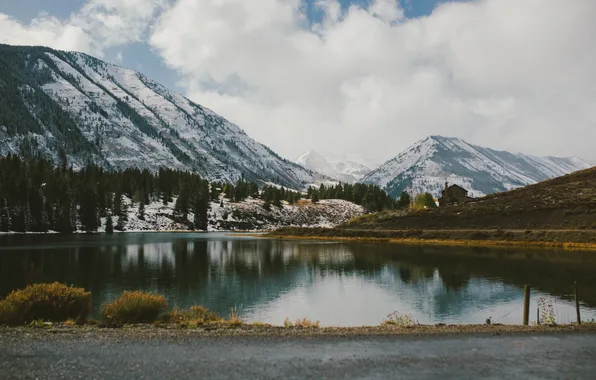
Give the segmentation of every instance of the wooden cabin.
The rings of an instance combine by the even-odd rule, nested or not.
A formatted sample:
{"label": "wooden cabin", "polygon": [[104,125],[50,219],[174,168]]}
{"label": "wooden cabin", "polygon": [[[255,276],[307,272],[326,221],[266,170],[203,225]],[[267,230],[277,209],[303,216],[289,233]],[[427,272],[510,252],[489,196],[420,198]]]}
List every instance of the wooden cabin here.
{"label": "wooden cabin", "polygon": [[468,196],[468,191],[462,187],[456,184],[450,186],[446,181],[445,185],[445,189],[442,191],[441,196],[438,201],[439,201],[439,206],[442,207],[448,205],[467,201],[473,199]]}

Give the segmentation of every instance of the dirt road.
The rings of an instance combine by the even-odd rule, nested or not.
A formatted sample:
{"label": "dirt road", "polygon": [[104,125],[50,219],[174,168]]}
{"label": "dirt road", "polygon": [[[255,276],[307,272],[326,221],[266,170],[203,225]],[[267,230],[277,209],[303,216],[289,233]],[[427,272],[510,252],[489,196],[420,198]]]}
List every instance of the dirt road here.
{"label": "dirt road", "polygon": [[596,372],[596,333],[555,333],[486,335],[470,334],[427,336],[285,336],[241,336],[203,337],[183,334],[166,336],[134,336],[94,333],[85,334],[49,333],[0,334],[0,379],[184,379],[442,379],[593,379]]}

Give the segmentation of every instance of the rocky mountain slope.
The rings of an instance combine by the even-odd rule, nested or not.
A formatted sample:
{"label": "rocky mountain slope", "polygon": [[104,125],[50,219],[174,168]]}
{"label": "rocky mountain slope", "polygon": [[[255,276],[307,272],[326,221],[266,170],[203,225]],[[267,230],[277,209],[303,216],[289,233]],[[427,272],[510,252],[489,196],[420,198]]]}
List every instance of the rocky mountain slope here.
{"label": "rocky mountain slope", "polygon": [[241,177],[261,183],[272,183],[298,189],[317,181],[316,174],[280,157],[267,147],[254,141],[238,127],[206,108],[170,90],[135,71],[119,67],[81,53],[64,52],[42,47],[21,47],[0,45],[0,155],[14,153],[24,157],[38,155],[51,159],[58,164],[66,161],[76,168],[91,162],[110,168],[118,169],[132,167],[154,170],[161,166],[194,171],[211,181],[235,181]]}
{"label": "rocky mountain slope", "polygon": [[328,154],[324,155],[314,151],[307,151],[294,160],[298,164],[306,168],[315,172],[324,174],[332,178],[342,182],[352,184],[361,180],[365,175],[372,170],[364,164],[348,159],[339,158]]}
{"label": "rocky mountain slope", "polygon": [[588,163],[579,158],[538,157],[495,150],[470,144],[461,139],[438,136],[431,136],[418,142],[364,177],[361,182],[375,184],[386,190],[391,195],[397,197],[405,190],[413,194],[428,192],[439,195],[446,182],[459,185],[469,190],[473,197],[509,190],[528,185],[590,167]]}
{"label": "rocky mountain slope", "polygon": [[[314,204],[306,200],[300,201],[296,204],[291,205],[284,201],[281,207],[270,206],[266,207],[261,199],[249,198],[240,202],[232,202],[227,199],[223,200],[223,205],[219,202],[211,202],[208,214],[208,231],[252,231],[273,230],[277,228],[289,226],[302,227],[333,227],[365,213],[363,207],[347,201],[334,199],[322,200],[318,203]],[[124,197],[124,202],[128,208],[127,220],[124,224],[126,231],[163,231],[184,230],[188,229],[188,225],[174,217],[174,207],[176,199],[166,205],[159,201],[153,202],[145,207],[143,219],[138,217],[138,206],[130,198]],[[99,232],[105,231],[106,218],[102,218]],[[192,221],[195,215],[190,211],[187,220]],[[117,217],[113,222],[117,223]]]}

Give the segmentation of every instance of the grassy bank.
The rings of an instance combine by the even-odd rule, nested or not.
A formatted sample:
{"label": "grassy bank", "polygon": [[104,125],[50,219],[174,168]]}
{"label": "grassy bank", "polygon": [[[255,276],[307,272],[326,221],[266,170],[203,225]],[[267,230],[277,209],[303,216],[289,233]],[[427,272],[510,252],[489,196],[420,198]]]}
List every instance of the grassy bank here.
{"label": "grassy bank", "polygon": [[396,336],[405,335],[420,336],[470,334],[484,334],[489,335],[512,334],[571,333],[596,333],[596,323],[584,323],[580,325],[549,325],[531,326],[509,325],[454,325],[376,326],[346,327],[298,327],[272,326],[260,323],[235,325],[225,324],[207,324],[190,327],[173,324],[143,324],[127,325],[117,329],[103,327],[99,325],[76,325],[59,323],[12,327],[0,326],[0,337],[12,334],[44,335],[53,336],[60,334],[68,335],[76,340],[78,335],[87,337],[95,335],[102,338],[113,336],[117,338],[149,338],[226,337],[253,336],[276,336],[281,337],[302,336],[306,337],[321,336]]}
{"label": "grassy bank", "polygon": [[568,230],[463,230],[416,230],[412,229],[396,230],[368,229],[353,229],[340,227],[338,228],[284,228],[260,236],[291,239],[297,239],[359,241],[372,241],[411,244],[453,245],[462,246],[511,246],[589,250],[596,250],[596,231]]}
{"label": "grassy bank", "polygon": [[165,298],[158,294],[135,291],[127,291],[101,307],[101,320],[95,320],[88,317],[91,311],[91,293],[81,288],[70,287],[60,283],[31,285],[21,290],[16,290],[0,301],[0,332],[27,329],[51,329],[57,331],[99,331],[106,328],[136,331],[161,330],[195,330],[207,335],[243,334],[247,335],[262,334],[270,335],[301,334],[316,334],[349,335],[465,333],[529,332],[562,331],[596,331],[596,322],[587,322],[581,325],[556,325],[524,326],[493,324],[479,325],[421,325],[409,315],[395,312],[386,317],[378,326],[346,327],[320,327],[319,322],[303,318],[294,321],[286,318],[283,326],[274,326],[261,322],[245,323],[235,310],[231,310],[229,316],[223,317],[201,306],[193,306],[188,309],[169,309]]}
{"label": "grassy bank", "polygon": [[515,246],[591,250],[596,250],[596,167],[510,191],[491,195],[437,208],[417,210],[389,210],[357,217],[346,223],[330,229],[318,228],[283,228],[268,235],[269,237],[314,238],[353,240],[386,241],[415,244],[490,246]]}

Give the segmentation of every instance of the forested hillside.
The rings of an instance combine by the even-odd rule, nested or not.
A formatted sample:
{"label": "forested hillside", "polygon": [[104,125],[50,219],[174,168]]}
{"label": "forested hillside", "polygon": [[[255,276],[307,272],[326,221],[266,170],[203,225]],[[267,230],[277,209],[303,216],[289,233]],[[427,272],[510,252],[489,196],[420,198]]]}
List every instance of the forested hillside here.
{"label": "forested hillside", "polygon": [[[52,162],[41,159],[24,160],[14,155],[0,158],[0,231],[35,232],[55,231],[65,233],[77,231],[126,230],[130,215],[134,215],[135,219],[144,220],[146,207],[157,202],[166,205],[173,204],[173,214],[166,215],[185,229],[208,230],[209,219],[217,214],[212,208],[214,203],[242,202],[248,198],[259,200],[259,204],[266,211],[282,207],[282,203],[294,204],[307,195],[315,205],[321,199],[342,199],[362,206],[370,211],[394,208],[394,201],[377,187],[369,185],[340,185],[329,187],[322,186],[317,189],[310,188],[307,194],[267,185],[260,187],[255,183],[241,179],[233,184],[222,182],[209,182],[197,174],[184,171],[162,168],[155,172],[144,169],[107,170],[99,166],[91,164],[77,171],[65,165],[55,167]],[[268,218],[283,217],[278,212]],[[276,221],[269,219],[269,226]]]}
{"label": "forested hillside", "polygon": [[59,51],[43,47],[8,46],[0,44],[0,155],[15,154],[23,158],[42,157],[58,164],[67,161],[77,169],[91,164],[109,169],[139,168],[155,171],[162,167],[195,172],[211,181],[235,182],[242,178],[261,184],[272,183],[300,190],[325,178],[281,157],[267,147],[250,138],[242,129],[210,110],[155,82],[138,72],[113,65],[82,53]]}

